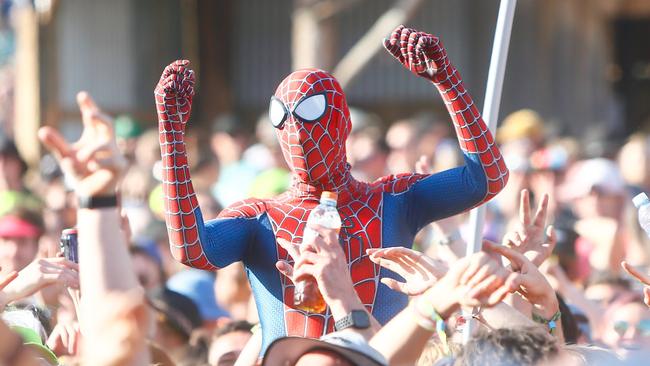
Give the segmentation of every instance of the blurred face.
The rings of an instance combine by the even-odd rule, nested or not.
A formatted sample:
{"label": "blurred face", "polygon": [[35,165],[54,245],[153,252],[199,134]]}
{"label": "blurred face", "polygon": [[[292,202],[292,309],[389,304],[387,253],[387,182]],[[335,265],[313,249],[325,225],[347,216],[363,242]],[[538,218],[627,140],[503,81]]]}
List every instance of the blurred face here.
{"label": "blurred face", "polygon": [[587,299],[597,302],[606,307],[614,301],[618,297],[626,291],[623,287],[602,283],[604,284],[598,284],[592,285],[585,289],[585,295]]}
{"label": "blurred face", "polygon": [[605,192],[601,189],[595,188],[587,195],[574,201],[577,215],[581,218],[602,217],[606,217],[616,219],[620,219],[622,210],[624,206],[624,197],[620,195]]}
{"label": "blurred face", "polygon": [[0,266],[3,272],[14,271],[12,270],[20,271],[33,261],[37,253],[38,247],[37,239],[33,238],[22,238],[0,237]]}
{"label": "blurred face", "polygon": [[603,341],[610,346],[615,348],[633,350],[650,348],[650,309],[640,302],[627,304],[622,306],[617,309],[607,323],[607,327],[603,336]]}
{"label": "blurred face", "polygon": [[20,161],[10,156],[6,156],[0,155],[0,176],[4,179],[0,179],[0,181],[7,182],[9,186],[3,188],[8,189],[15,189],[20,188],[11,185],[19,184],[21,176],[22,171],[22,167]]}
{"label": "blurred face", "polygon": [[139,281],[143,288],[148,291],[161,286],[162,280],[159,268],[156,262],[146,255],[136,253],[132,255],[133,266]]}
{"label": "blurred face", "polygon": [[250,332],[237,331],[237,332],[228,333],[214,340],[210,346],[209,353],[209,364],[212,366],[229,366],[234,365],[241,352],[244,348],[251,336]]}
{"label": "blurred face", "polygon": [[296,362],[295,366],[311,366],[315,365],[324,366],[353,366],[353,364],[343,358],[336,353],[331,351],[323,350],[315,350],[309,352],[305,354]]}

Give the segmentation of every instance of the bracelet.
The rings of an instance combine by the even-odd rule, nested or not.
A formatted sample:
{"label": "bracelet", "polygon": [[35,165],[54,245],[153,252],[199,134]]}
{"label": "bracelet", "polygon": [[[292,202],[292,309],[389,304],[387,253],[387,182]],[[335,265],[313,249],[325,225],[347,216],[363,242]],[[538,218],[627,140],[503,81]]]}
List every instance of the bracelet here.
{"label": "bracelet", "polygon": [[443,324],[442,326],[444,330],[444,322],[440,316],[435,310],[431,303],[421,298],[414,300],[413,310],[417,323],[423,328],[429,331],[436,332],[438,331],[439,324]]}
{"label": "bracelet", "polygon": [[457,229],[448,234],[449,235],[442,235],[441,237],[437,237],[434,241],[437,245],[442,246],[447,246],[461,239],[462,238],[459,230]]}
{"label": "bracelet", "polygon": [[117,207],[118,203],[117,195],[112,195],[108,196],[78,196],[78,208],[87,209],[106,208],[113,207]]}
{"label": "bracelet", "polygon": [[550,334],[554,334],[555,329],[557,329],[557,322],[561,317],[561,311],[558,310],[550,319],[547,319],[535,313],[532,313],[532,319],[536,322],[548,326]]}
{"label": "bracelet", "polygon": [[443,347],[444,350],[448,355],[449,351],[447,340],[447,335],[445,331],[445,322],[435,309],[432,303],[421,297],[413,301],[414,303],[412,307],[414,317],[417,324],[425,330],[436,333]]}

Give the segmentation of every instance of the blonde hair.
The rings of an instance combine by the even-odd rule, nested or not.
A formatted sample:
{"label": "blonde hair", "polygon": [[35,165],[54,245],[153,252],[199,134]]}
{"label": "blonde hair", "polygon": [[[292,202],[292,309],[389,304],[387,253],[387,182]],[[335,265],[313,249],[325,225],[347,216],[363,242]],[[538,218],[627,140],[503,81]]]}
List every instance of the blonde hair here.
{"label": "blonde hair", "polygon": [[608,366],[620,364],[622,360],[612,351],[601,347],[586,345],[564,345],[563,351],[573,356],[582,362],[583,365],[594,366]]}

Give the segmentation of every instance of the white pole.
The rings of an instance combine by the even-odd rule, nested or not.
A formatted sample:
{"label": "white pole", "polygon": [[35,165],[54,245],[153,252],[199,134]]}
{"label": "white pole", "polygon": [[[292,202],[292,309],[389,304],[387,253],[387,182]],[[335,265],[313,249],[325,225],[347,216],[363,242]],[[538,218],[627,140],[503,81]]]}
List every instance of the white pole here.
{"label": "white pole", "polygon": [[[503,84],[512,27],[516,4],[516,0],[502,0],[500,5],[494,39],[485,97],[484,101],[483,118],[493,135],[495,135],[499,112]],[[470,213],[469,223],[472,230],[471,235],[467,244],[466,255],[471,255],[481,250],[482,244],[482,234],[485,216],[485,204],[474,209]],[[463,343],[467,343],[471,337],[475,327],[475,321],[471,318],[471,314],[465,314],[467,320],[465,328],[463,331]]]}

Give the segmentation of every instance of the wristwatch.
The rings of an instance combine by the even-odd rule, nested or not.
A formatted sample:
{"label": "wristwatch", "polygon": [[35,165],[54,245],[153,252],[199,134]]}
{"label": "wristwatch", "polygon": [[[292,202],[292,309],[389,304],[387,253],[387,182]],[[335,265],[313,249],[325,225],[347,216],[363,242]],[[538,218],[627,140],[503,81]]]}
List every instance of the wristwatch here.
{"label": "wristwatch", "polygon": [[335,322],[335,330],[340,331],[347,328],[366,329],[370,327],[370,319],[368,313],[364,310],[353,310],[348,314]]}
{"label": "wristwatch", "polygon": [[89,209],[116,207],[118,204],[118,200],[117,195],[112,195],[108,196],[78,196],[78,208]]}

